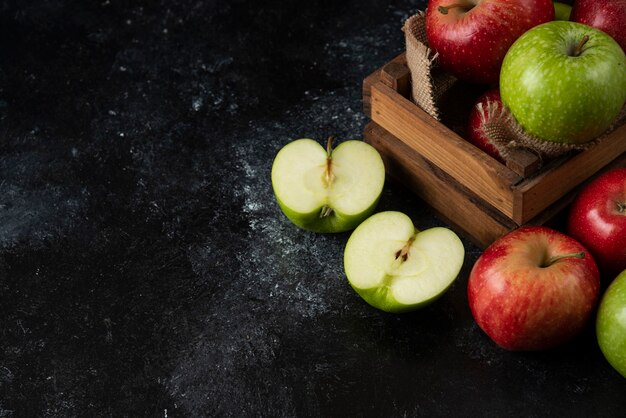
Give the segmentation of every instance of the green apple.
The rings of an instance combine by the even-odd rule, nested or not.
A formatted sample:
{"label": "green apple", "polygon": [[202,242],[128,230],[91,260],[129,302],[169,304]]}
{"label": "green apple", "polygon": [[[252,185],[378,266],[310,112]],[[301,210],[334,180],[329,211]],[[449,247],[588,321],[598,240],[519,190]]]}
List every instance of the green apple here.
{"label": "green apple", "polygon": [[613,281],[605,292],[599,305],[596,322],[596,333],[599,346],[605,357],[608,361],[622,376],[626,377],[626,269]]}
{"label": "green apple", "polygon": [[401,212],[389,211],[375,214],[358,226],[349,238],[344,251],[344,270],[350,284],[357,293],[370,305],[383,311],[397,313],[414,310],[435,300],[445,292],[457,277],[463,264],[465,251],[462,243],[456,234],[447,228],[437,227],[421,231],[416,230],[410,218]]}
{"label": "green apple", "polygon": [[553,2],[554,7],[555,11],[555,20],[569,21],[571,13],[572,7],[571,5],[559,2]]}
{"label": "green apple", "polygon": [[342,143],[332,150],[332,139],[329,139],[326,151],[318,142],[311,139],[298,139],[284,146],[278,153],[273,163],[271,176],[274,193],[283,212],[295,225],[307,230],[317,232],[341,232],[353,229],[373,212],[382,192],[385,179],[385,168],[381,157],[377,150],[363,141],[351,140]]}
{"label": "green apple", "polygon": [[626,57],[620,46],[607,34],[589,26],[573,22],[553,21],[535,27],[524,34],[511,46],[504,59],[500,77],[501,98],[521,126],[529,133],[543,140],[561,143],[579,144],[587,142],[599,136],[615,121],[626,100]]}

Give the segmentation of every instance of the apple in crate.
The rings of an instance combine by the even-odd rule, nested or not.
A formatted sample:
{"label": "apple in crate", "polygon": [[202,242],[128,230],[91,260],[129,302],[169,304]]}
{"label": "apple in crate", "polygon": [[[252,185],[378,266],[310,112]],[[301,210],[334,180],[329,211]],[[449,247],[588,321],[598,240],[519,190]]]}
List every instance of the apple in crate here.
{"label": "apple in crate", "polygon": [[571,5],[559,2],[554,2],[555,16],[555,20],[561,20],[566,21],[570,20],[571,10],[572,12],[572,7]]}
{"label": "apple in crate", "polygon": [[596,319],[596,334],[599,346],[606,359],[622,376],[626,377],[626,271],[623,271],[618,277],[614,279],[604,294],[599,306]]}
{"label": "apple in crate", "polygon": [[473,316],[480,328],[496,343],[504,349],[516,351],[533,351],[553,348],[570,340],[580,332],[593,313],[599,294],[600,285],[599,272],[592,256],[581,244],[566,235],[546,227],[530,226],[520,228],[502,237],[485,250],[473,267],[468,282],[468,301]]}
{"label": "apple in crate", "polygon": [[626,57],[620,47],[611,37],[596,29],[576,22],[554,21],[533,28],[520,37],[511,47],[505,56],[500,77],[500,89],[502,100],[522,127],[529,133],[543,140],[561,143],[579,144],[587,142],[599,136],[615,121],[626,100]]}
{"label": "apple in crate", "polygon": [[502,61],[508,49],[515,40],[529,29],[539,24],[553,20],[555,11],[552,0],[429,0],[425,20],[427,37],[430,48],[438,54],[441,67],[462,80],[474,83],[492,84],[497,82]]}
{"label": "apple in crate", "polygon": [[435,227],[422,231],[418,231],[409,217],[401,212],[388,211],[375,214],[366,220],[355,229],[347,242],[344,253],[344,270],[350,284],[363,299],[372,306],[387,312],[398,313],[414,310],[435,300],[447,290],[457,277],[462,267],[465,253],[463,244],[456,234],[447,228]]}
{"label": "apple in crate", "polygon": [[491,143],[485,130],[484,126],[492,115],[488,109],[493,106],[492,112],[496,113],[503,111],[503,105],[501,99],[499,89],[490,89],[478,98],[470,113],[468,122],[467,135],[469,141],[483,151],[500,162],[505,163],[503,158],[497,148]]}
{"label": "apple in crate", "polygon": [[611,279],[626,268],[626,168],[617,168],[604,173],[585,186],[577,196],[571,206],[569,212],[567,230],[568,234],[583,244],[593,255],[601,272]]}
{"label": "apple in crate", "polygon": [[295,225],[307,230],[317,232],[341,232],[353,229],[373,212],[382,192],[385,179],[385,168],[379,152],[370,145],[362,141],[354,140],[344,141],[333,150],[330,138],[326,150],[317,142],[311,139],[298,139],[284,146],[278,153],[273,163],[271,176],[274,193],[283,212]]}
{"label": "apple in crate", "polygon": [[571,14],[570,20],[592,26],[601,30],[613,37],[622,48],[626,52],[626,0],[577,0],[574,4]]}

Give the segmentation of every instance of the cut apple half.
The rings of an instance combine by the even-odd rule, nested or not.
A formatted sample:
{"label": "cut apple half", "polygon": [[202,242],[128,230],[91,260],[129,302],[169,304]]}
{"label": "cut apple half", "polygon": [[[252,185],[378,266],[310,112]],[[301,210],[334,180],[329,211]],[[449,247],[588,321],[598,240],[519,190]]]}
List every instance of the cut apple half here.
{"label": "cut apple half", "polygon": [[275,195],[282,210],[293,223],[304,229],[317,232],[340,232],[353,229],[373,212],[382,192],[385,178],[385,169],[380,155],[377,150],[365,142],[354,140],[345,141],[333,150],[330,139],[326,150],[313,139],[300,139],[292,142],[281,149],[275,158],[272,169],[272,183]]}
{"label": "cut apple half", "polygon": [[344,269],[349,282],[356,292],[369,304],[384,311],[397,313],[414,310],[435,300],[447,290],[457,277],[463,265],[465,252],[462,242],[454,232],[446,228],[437,227],[421,231],[416,230],[410,218],[401,212],[388,211],[373,215],[357,227],[348,240],[344,253]]}

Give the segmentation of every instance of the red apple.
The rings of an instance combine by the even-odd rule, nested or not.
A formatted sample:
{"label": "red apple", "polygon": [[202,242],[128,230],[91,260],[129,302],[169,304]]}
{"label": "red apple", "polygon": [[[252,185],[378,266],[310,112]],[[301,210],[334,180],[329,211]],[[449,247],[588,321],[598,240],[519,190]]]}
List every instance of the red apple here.
{"label": "red apple", "polygon": [[576,0],[572,9],[570,20],[592,26],[605,32],[615,39],[625,52],[626,50],[626,0]]}
{"label": "red apple", "polygon": [[499,89],[491,89],[478,98],[470,113],[468,122],[467,137],[469,141],[492,157],[505,164],[505,162],[498,150],[490,141],[484,129],[484,125],[489,121],[489,115],[486,110],[488,105],[495,107],[494,111],[498,112],[502,110],[503,106],[500,95]]}
{"label": "red apple", "polygon": [[516,39],[529,29],[542,23],[553,21],[555,14],[552,0],[429,0],[426,15],[426,31],[429,47],[439,54],[439,61],[442,68],[460,79],[468,82],[489,84],[498,82],[500,68],[506,52]]}
{"label": "red apple", "polygon": [[599,272],[592,256],[581,244],[566,235],[545,227],[531,226],[518,229],[499,239],[484,251],[472,269],[468,283],[468,300],[474,318],[482,330],[496,343],[507,350],[524,351],[544,350],[558,346],[570,340],[579,333],[592,314],[598,299],[600,286]]}
{"label": "red apple", "polygon": [[581,242],[592,253],[598,264],[603,276],[613,278],[622,271],[626,269],[626,168],[618,168],[609,171],[598,177],[582,189],[570,208],[567,230],[569,235]]}

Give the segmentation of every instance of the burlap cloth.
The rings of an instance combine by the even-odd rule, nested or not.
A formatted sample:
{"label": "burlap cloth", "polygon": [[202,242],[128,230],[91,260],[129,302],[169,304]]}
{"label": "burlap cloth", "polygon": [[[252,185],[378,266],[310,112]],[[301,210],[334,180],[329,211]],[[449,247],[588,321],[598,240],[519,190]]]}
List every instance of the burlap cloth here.
{"label": "burlap cloth", "polygon": [[[421,11],[406,20],[403,30],[405,34],[407,63],[411,73],[412,95],[414,102],[435,119],[441,121],[440,103],[445,93],[457,82],[456,78],[440,69],[437,63],[437,54],[429,48],[426,34],[425,13]],[[506,108],[499,109],[494,103],[479,108],[484,123],[483,128],[490,141],[498,150],[505,160],[512,149],[523,148],[538,154],[544,161],[567,153],[573,150],[582,150],[602,140],[607,133],[619,126],[626,120],[626,107],[616,121],[607,132],[600,137],[584,144],[563,144],[542,140],[526,133],[513,116]]]}

